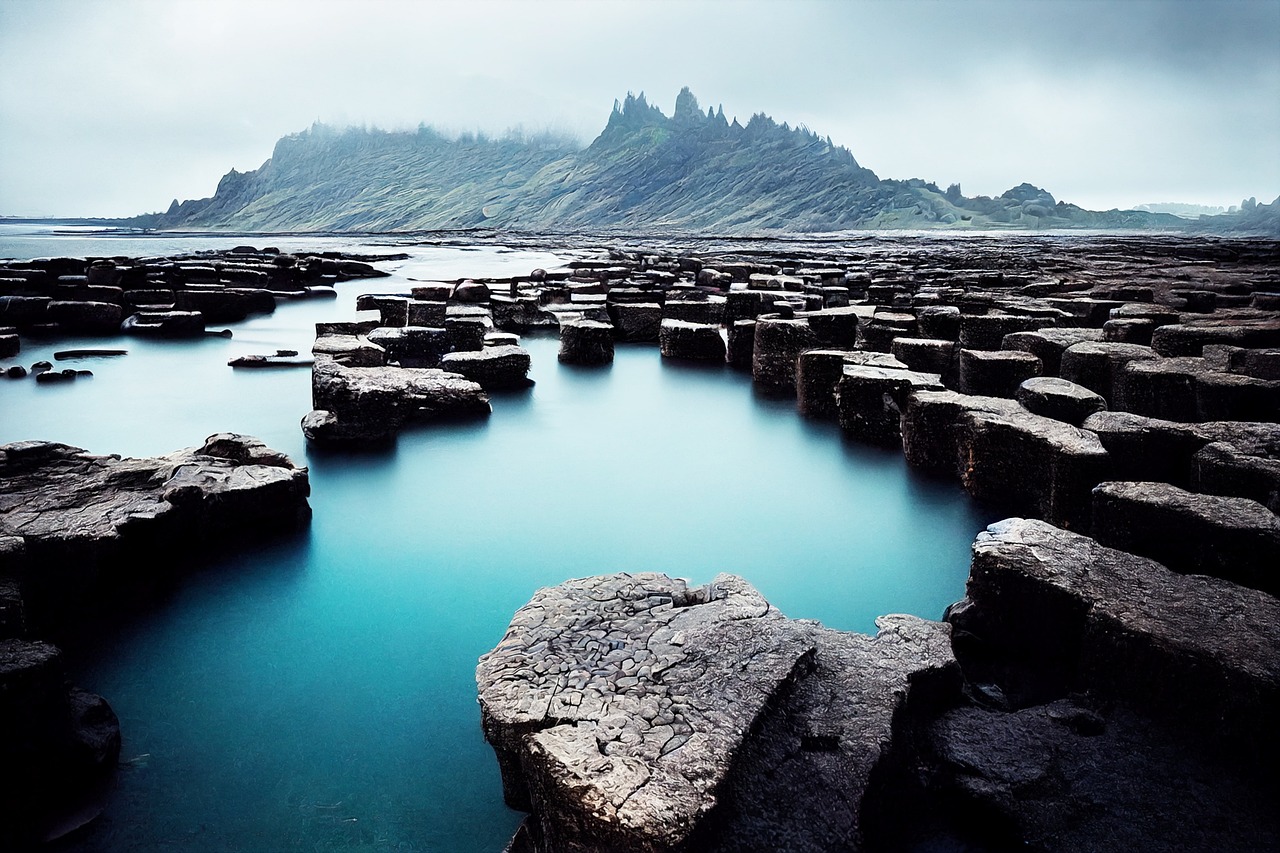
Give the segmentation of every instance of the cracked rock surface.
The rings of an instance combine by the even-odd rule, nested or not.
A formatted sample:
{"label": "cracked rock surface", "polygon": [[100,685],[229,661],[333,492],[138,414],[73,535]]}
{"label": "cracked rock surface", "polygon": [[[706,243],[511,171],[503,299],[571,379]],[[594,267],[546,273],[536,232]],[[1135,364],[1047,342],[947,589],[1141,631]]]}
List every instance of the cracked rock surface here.
{"label": "cracked rock surface", "polygon": [[[540,591],[516,613],[503,640],[479,661],[477,676],[484,732],[499,758],[508,805],[531,812],[513,848],[541,851],[633,851],[774,849],[821,850],[857,831],[860,803],[867,781],[893,736],[894,722],[912,679],[921,673],[956,674],[946,626],[909,617],[884,617],[878,638],[832,632],[813,622],[786,619],[743,579],[723,574],[699,589],[657,573],[610,575],[571,581]],[[809,802],[811,811],[837,801],[843,804],[812,828],[794,819],[793,808],[817,791],[826,799]],[[750,767],[777,764],[778,774],[767,780]]]}

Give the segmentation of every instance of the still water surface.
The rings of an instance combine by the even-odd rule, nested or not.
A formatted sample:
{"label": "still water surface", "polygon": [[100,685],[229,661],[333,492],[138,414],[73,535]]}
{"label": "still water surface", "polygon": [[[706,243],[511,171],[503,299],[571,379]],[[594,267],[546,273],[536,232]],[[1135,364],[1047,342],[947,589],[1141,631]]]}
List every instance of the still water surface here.
{"label": "still water surface", "polygon": [[[620,346],[613,366],[589,370],[558,365],[555,337],[530,337],[533,389],[495,395],[488,420],[415,428],[388,453],[348,455],[308,451],[297,423],[310,407],[308,371],[232,371],[225,360],[239,354],[310,348],[314,321],[353,318],[357,293],[406,291],[413,280],[514,274],[558,263],[547,253],[406,246],[413,259],[382,264],[394,277],[339,285],[339,300],[283,304],[275,314],[233,325],[234,338],[177,343],[127,339],[128,356],[85,363],[96,375],[66,386],[0,382],[0,441],[52,438],[96,451],[146,456],[197,444],[216,430],[254,434],[310,466],[314,519],[306,533],[199,568],[171,599],[74,656],[77,683],[107,697],[121,718],[127,760],[104,816],[65,850],[362,850],[499,851],[521,817],[503,806],[495,761],[480,736],[473,678],[476,658],[499,640],[512,613],[538,587],[601,571],[658,570],[705,583],[721,570],[743,574],[785,613],[844,629],[871,631],[876,614],[904,611],[934,618],[963,591],[970,541],[988,519],[954,486],[911,476],[899,455],[843,442],[836,426],[799,419],[792,404],[753,396],[749,378],[725,369],[674,365],[659,358],[656,347]],[[91,236],[18,253],[0,232],[0,255],[159,254],[178,250],[160,237],[124,243]],[[119,339],[25,340],[20,362],[29,364],[67,346],[121,345]],[[401,249],[300,238],[286,248]]]}

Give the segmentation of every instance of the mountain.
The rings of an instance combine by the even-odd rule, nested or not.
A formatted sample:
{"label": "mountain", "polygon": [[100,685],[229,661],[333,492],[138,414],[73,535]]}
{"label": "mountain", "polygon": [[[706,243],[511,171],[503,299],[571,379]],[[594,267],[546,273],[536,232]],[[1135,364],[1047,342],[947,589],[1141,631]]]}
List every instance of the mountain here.
{"label": "mountain", "polygon": [[1047,192],[1024,182],[996,198],[963,196],[957,184],[944,191],[924,180],[883,180],[857,162],[851,152],[807,129],[780,124],[760,113],[744,124],[726,119],[722,109],[703,111],[689,88],[684,88],[669,118],[641,94],[616,103],[603,132],[585,149],[551,137],[493,139],[467,134],[452,140],[425,126],[408,133],[318,125],[279,140],[270,159],[255,171],[225,174],[212,198],[173,203],[166,213],[135,217],[130,224],[167,229],[219,229],[269,231],[388,231],[489,227],[549,231],[625,229],[711,232],[734,234],[774,231],[808,232],[889,228],[918,229],[1183,228],[1187,221],[1168,214],[1133,211],[1092,212],[1056,200]]}

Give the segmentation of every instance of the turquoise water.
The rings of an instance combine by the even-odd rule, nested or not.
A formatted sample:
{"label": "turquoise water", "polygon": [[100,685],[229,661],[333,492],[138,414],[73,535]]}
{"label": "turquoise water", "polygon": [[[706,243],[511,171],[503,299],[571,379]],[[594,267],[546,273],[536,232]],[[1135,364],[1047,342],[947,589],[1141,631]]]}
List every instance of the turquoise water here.
{"label": "turquoise water", "polygon": [[[310,405],[305,371],[232,371],[226,358],[283,347],[308,349],[314,320],[353,317],[356,293],[407,289],[411,278],[501,274],[554,265],[555,257],[537,253],[422,248],[411,261],[388,264],[396,278],[343,284],[337,301],[296,303],[234,327],[235,337],[180,344],[129,340],[127,357],[92,362],[95,377],[62,387],[0,382],[0,439],[53,438],[101,452],[152,454],[197,444],[209,433],[228,429],[257,435],[310,466],[314,517],[309,532],[199,568],[172,598],[76,656],[76,681],[106,696],[122,719],[127,760],[104,815],[67,850],[375,850],[494,851],[502,848],[521,816],[503,807],[495,761],[480,735],[473,677],[476,658],[501,638],[510,616],[537,587],[596,572],[656,569],[704,583],[722,570],[743,574],[785,613],[865,632],[881,612],[909,612],[934,618],[964,590],[969,543],[987,520],[956,486],[912,477],[899,455],[844,442],[834,425],[805,422],[789,403],[754,396],[749,378],[727,370],[664,363],[654,347],[620,346],[613,366],[588,370],[559,365],[554,337],[525,338],[533,357],[533,389],[494,396],[494,414],[485,421],[422,427],[402,435],[394,450],[378,454],[307,453],[297,423]],[[24,341],[23,364],[42,358],[65,342]]]}

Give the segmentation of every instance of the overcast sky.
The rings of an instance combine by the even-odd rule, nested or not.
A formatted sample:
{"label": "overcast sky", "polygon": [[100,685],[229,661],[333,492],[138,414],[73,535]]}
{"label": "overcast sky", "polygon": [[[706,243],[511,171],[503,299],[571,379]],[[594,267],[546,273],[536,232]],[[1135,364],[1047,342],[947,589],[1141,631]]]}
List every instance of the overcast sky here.
{"label": "overcast sky", "polygon": [[1072,0],[749,2],[680,0],[549,2],[396,2],[316,0],[0,0],[0,215],[120,216],[165,209],[171,200],[209,196],[226,170],[253,170],[269,157],[276,140],[315,121],[408,129],[424,122],[448,130],[557,129],[589,142],[603,128],[615,98],[642,91],[669,115],[680,87],[688,84],[700,101],[746,121],[755,111],[829,135],[882,177],[958,182],[966,195],[997,194],[1024,180],[1093,210],[1167,200],[1230,206],[1251,195],[1268,202],[1280,194],[1280,0]]}

